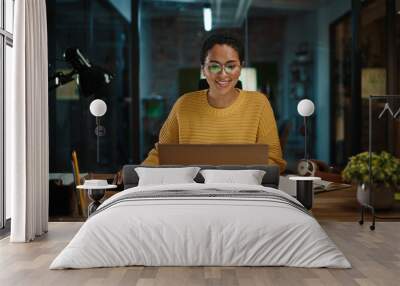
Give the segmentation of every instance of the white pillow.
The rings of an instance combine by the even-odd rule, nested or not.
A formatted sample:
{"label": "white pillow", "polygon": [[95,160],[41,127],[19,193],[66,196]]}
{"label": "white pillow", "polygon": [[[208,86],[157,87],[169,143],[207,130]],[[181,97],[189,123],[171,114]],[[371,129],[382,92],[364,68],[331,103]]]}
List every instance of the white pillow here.
{"label": "white pillow", "polygon": [[266,172],[261,170],[223,170],[208,169],[200,171],[200,172],[204,178],[206,184],[211,183],[231,183],[242,184],[257,185],[261,185],[264,176]]}
{"label": "white pillow", "polygon": [[139,179],[138,186],[158,185],[173,184],[195,183],[194,179],[198,173],[200,169],[199,167],[192,167],[170,168],[154,168],[140,167],[136,167],[135,170],[138,175]]}

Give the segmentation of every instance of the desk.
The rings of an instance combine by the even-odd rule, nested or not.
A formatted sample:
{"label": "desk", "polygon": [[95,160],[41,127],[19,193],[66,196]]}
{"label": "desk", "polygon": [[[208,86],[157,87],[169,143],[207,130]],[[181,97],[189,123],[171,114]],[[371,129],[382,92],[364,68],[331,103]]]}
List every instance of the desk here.
{"label": "desk", "polygon": [[114,179],[116,175],[116,173],[88,173],[85,179],[100,179],[109,181]]}
{"label": "desk", "polygon": [[[49,180],[54,180],[59,181],[64,185],[66,186],[74,184],[74,175],[71,173],[49,173]],[[81,172],[80,177],[84,179],[98,179],[113,180],[115,176],[115,173],[82,173]]]}
{"label": "desk", "polygon": [[[74,184],[74,177],[72,173],[49,173],[49,180],[60,181],[62,185],[67,186]],[[89,175],[87,174],[89,173],[83,173],[79,175],[83,178]]]}

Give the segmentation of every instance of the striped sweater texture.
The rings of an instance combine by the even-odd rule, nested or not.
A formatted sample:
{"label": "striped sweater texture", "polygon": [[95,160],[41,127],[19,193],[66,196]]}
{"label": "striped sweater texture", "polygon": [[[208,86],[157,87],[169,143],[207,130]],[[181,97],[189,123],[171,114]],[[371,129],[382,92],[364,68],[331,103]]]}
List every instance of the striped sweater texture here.
{"label": "striped sweater texture", "polygon": [[[263,93],[240,90],[238,98],[229,106],[225,108],[215,108],[208,103],[207,96],[207,90],[188,93],[180,97],[174,105],[168,117],[162,127],[159,136],[159,144],[251,144],[256,143],[269,145],[269,163],[279,165],[281,172],[285,169],[286,163],[282,157],[282,153],[273,111],[267,98]],[[154,148],[149,152],[148,157],[141,163],[144,165],[159,165],[157,143]]]}

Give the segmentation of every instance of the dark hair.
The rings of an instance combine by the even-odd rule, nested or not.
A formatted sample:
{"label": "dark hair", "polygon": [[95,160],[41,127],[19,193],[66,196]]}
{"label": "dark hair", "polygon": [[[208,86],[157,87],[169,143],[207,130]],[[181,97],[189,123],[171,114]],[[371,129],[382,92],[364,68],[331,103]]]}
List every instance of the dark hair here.
{"label": "dark hair", "polygon": [[240,62],[242,63],[244,59],[244,50],[243,43],[239,39],[232,35],[227,33],[215,33],[207,37],[203,43],[200,56],[200,63],[203,65],[207,56],[209,50],[210,50],[216,45],[227,45],[234,49],[237,53],[238,53]]}

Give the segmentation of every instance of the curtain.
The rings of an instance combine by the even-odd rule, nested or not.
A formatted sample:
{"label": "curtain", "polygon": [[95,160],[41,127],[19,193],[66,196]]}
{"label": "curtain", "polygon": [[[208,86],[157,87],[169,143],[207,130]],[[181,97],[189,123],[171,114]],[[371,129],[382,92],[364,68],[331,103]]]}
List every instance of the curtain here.
{"label": "curtain", "polygon": [[46,232],[48,228],[48,119],[48,69],[47,36],[46,5],[45,0],[19,0],[15,2],[14,31],[14,49],[13,94],[6,97],[6,187],[11,189],[11,231],[10,242],[26,242],[30,241]]}

